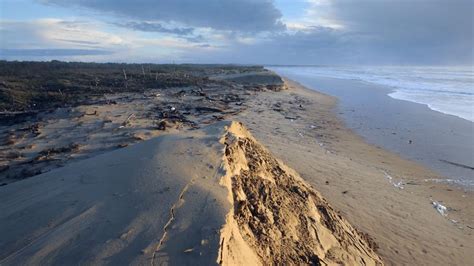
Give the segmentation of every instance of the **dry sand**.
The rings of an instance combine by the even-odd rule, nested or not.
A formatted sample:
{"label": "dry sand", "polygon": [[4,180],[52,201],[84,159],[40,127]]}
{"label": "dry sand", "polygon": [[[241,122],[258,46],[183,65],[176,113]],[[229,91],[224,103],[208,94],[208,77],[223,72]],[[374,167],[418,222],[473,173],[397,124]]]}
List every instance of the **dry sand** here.
{"label": "dry sand", "polygon": [[1,196],[1,231],[0,264],[5,265],[27,264],[31,265],[46,264],[64,265],[79,264],[161,264],[166,262],[173,265],[196,263],[207,264],[214,262],[217,256],[219,240],[218,232],[230,207],[226,197],[226,189],[218,184],[222,148],[219,142],[219,128],[209,128],[208,131],[197,131],[190,135],[167,135],[72,164],[4,187]]}
{"label": "dry sand", "polygon": [[8,185],[2,189],[0,223],[2,239],[0,243],[0,261],[1,265],[38,264],[68,265],[72,264],[197,265],[222,264],[226,265],[293,264],[380,264],[381,260],[374,252],[370,237],[356,230],[322,198],[318,192],[311,189],[296,173],[277,160],[250,135],[239,122],[219,122],[200,130],[196,130],[181,134],[164,135],[132,146],[68,165],[41,175]]}

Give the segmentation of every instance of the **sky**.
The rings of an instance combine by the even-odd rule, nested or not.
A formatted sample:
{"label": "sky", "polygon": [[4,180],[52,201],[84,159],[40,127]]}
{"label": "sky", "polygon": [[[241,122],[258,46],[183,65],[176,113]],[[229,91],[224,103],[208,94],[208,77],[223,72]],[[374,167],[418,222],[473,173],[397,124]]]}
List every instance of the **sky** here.
{"label": "sky", "polygon": [[0,59],[13,60],[60,60],[67,61],[179,63],[235,63],[239,64],[334,65],[474,65],[474,0],[147,0],[0,0]]}

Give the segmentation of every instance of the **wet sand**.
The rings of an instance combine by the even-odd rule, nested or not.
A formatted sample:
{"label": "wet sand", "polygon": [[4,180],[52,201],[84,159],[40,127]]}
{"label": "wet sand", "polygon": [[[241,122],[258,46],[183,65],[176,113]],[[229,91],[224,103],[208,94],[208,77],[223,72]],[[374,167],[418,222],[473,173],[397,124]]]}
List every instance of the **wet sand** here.
{"label": "wet sand", "polygon": [[446,177],[437,181],[444,182],[463,187],[469,190],[474,190],[474,123],[455,116],[449,115],[434,111],[424,105],[406,101],[394,99],[387,95],[391,92],[389,88],[360,81],[308,76],[291,73],[281,73],[300,82],[309,88],[337,97],[339,102],[336,111],[348,127],[363,137],[367,142],[389,150],[398,154],[405,158],[414,160],[434,170]]}

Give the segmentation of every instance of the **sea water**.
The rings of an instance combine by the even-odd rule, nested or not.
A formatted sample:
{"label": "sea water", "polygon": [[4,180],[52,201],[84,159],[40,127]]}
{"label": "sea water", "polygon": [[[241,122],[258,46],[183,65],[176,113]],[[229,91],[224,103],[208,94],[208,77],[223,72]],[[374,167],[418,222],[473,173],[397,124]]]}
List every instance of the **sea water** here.
{"label": "sea water", "polygon": [[466,67],[440,67],[374,66],[301,66],[293,67],[274,67],[283,72],[296,72],[300,75],[316,76],[343,79],[353,79],[385,86],[391,88],[392,92],[388,94],[392,98],[414,102],[427,105],[430,109],[447,114],[453,115],[474,122],[474,67],[470,66]]}

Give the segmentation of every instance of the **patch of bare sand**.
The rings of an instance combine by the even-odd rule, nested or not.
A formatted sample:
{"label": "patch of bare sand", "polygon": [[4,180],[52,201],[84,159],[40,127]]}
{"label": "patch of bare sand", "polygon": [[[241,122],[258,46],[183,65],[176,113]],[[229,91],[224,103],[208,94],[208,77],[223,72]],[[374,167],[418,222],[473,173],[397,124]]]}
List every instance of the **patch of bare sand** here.
{"label": "patch of bare sand", "polygon": [[378,256],[373,252],[368,238],[356,230],[332,208],[293,171],[274,158],[237,123],[220,122],[202,129],[179,134],[166,134],[138,144],[67,165],[44,174],[4,186],[0,195],[0,265],[32,264],[120,264],[183,265],[242,264],[320,263],[373,264],[380,262]]}
{"label": "patch of bare sand", "polygon": [[230,206],[226,196],[227,191],[219,183],[221,172],[222,145],[219,140],[224,131],[222,126],[208,128],[187,134],[175,134],[165,135],[125,148],[74,163],[38,176],[16,182],[3,187],[0,196],[0,264],[5,265],[27,264],[31,265],[48,264],[68,265],[85,264],[150,264],[157,265],[167,264],[176,265],[191,264],[208,265],[216,262],[219,242],[219,232]]}
{"label": "patch of bare sand", "polygon": [[[474,221],[473,194],[454,187],[425,181],[427,179],[437,179],[442,177],[421,166],[382,149],[368,144],[361,138],[346,128],[334,113],[335,99],[312,90],[307,89],[296,83],[287,80],[288,90],[272,93],[263,92],[253,98],[249,108],[234,119],[242,121],[252,134],[275,155],[300,174],[302,178],[312,185],[358,229],[370,235],[379,246],[378,252],[382,257],[385,263],[395,265],[470,265],[474,260]],[[432,201],[438,201],[447,207],[448,216],[441,216],[432,205]],[[399,182],[402,186],[396,187]]]}

